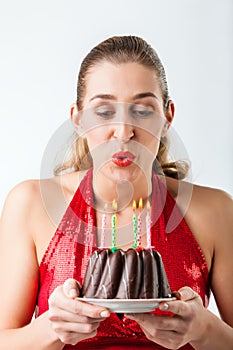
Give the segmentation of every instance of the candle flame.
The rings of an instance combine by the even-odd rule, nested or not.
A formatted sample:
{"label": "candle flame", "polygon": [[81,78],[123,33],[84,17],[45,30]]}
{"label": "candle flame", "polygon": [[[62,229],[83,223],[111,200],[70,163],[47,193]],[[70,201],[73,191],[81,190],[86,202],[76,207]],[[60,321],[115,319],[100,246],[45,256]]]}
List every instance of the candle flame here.
{"label": "candle flame", "polygon": [[140,198],[138,207],[140,208],[138,209],[142,209],[143,207],[143,202],[142,198]]}
{"label": "candle flame", "polygon": [[150,203],[148,199],[147,204],[147,209],[150,209]]}
{"label": "candle flame", "polygon": [[112,203],[112,209],[115,211],[117,211],[117,203],[115,199],[114,199]]}
{"label": "candle flame", "polygon": [[136,210],[136,200],[133,200],[133,205],[132,203],[133,210]]}

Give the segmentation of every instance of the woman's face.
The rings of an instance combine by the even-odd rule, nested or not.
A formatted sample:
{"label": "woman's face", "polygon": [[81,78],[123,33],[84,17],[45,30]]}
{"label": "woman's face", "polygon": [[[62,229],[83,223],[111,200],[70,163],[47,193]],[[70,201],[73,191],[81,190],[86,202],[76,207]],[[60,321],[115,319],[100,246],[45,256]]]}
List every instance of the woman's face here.
{"label": "woman's face", "polygon": [[94,66],[86,78],[86,92],[83,102],[83,107],[79,114],[78,121],[87,140],[88,144],[93,160],[94,171],[99,171],[109,178],[118,182],[122,180],[133,181],[141,174],[151,175],[152,164],[157,154],[161,136],[164,135],[173,116],[173,108],[169,107],[168,112],[164,112],[162,95],[156,75],[154,71],[137,63],[125,63],[116,65],[106,61]]}

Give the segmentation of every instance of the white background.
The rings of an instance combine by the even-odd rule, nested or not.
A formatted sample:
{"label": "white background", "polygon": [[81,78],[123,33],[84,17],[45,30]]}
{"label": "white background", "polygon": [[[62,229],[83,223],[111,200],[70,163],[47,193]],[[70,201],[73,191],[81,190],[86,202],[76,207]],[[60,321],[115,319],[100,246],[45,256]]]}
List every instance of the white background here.
{"label": "white background", "polygon": [[165,66],[171,95],[176,105],[176,116],[174,127],[182,139],[192,161],[193,182],[219,188],[233,194],[232,175],[233,171],[232,102],[233,80],[232,76],[233,48],[232,32],[233,28],[233,2],[229,0],[116,0],[81,1],[75,0],[19,0],[0,0],[0,154],[1,158],[0,209],[9,190],[16,184],[26,179],[40,177],[41,161],[47,144],[55,132],[69,117],[69,107],[76,97],[76,78],[80,63],[89,50],[99,42],[112,35],[131,34],[142,36],[157,50]]}

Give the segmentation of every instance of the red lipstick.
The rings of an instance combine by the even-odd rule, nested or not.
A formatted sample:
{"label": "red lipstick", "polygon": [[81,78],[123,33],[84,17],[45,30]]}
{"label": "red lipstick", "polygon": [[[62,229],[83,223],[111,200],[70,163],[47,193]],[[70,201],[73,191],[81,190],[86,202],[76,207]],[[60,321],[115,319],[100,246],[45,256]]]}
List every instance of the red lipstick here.
{"label": "red lipstick", "polygon": [[131,152],[127,151],[120,151],[122,152],[115,153],[112,157],[112,162],[116,165],[120,167],[126,167],[131,165],[135,157]]}

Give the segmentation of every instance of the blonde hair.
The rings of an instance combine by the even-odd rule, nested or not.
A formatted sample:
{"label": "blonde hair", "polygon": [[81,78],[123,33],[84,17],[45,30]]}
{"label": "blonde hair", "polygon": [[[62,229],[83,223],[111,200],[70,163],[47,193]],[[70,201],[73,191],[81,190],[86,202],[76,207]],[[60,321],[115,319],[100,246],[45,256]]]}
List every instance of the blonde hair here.
{"label": "blonde hair", "polygon": [[[91,50],[84,59],[81,65],[78,77],[77,88],[77,98],[76,102],[79,109],[82,109],[83,100],[86,90],[86,79],[92,68],[98,63],[102,61],[106,61],[117,64],[132,62],[138,63],[155,71],[160,87],[163,99],[164,109],[168,108],[169,100],[168,85],[164,68],[156,52],[146,41],[139,37],[133,36],[115,36],[103,41]],[[70,154],[63,164],[56,167],[54,171],[55,175],[71,170],[76,171],[89,169],[93,164],[86,139],[76,135],[77,138],[71,147]],[[189,168],[187,163],[182,161],[170,162],[168,159],[169,141],[166,136],[161,138],[158,153],[153,165],[153,170],[159,173],[161,173],[170,177],[182,179],[186,176]]]}

